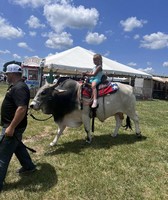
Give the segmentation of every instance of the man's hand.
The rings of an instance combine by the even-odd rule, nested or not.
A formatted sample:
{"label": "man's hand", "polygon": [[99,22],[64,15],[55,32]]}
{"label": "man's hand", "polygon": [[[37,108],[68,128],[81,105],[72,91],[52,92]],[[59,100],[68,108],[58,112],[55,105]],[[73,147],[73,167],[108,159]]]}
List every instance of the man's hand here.
{"label": "man's hand", "polygon": [[6,128],[5,133],[6,136],[11,137],[13,136],[15,129],[10,126]]}

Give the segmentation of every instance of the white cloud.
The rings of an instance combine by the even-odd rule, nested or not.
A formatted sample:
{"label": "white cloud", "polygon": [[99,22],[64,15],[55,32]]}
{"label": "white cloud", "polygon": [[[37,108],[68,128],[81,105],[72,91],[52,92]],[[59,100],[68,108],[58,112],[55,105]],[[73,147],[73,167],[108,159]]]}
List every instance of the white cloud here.
{"label": "white cloud", "polygon": [[167,47],[168,47],[168,34],[165,34],[161,32],[156,32],[158,33],[153,33],[149,35],[146,35],[144,36],[142,41],[141,42],[140,48],[141,47],[143,47],[149,49],[161,49]]}
{"label": "white cloud", "polygon": [[9,24],[6,19],[5,19],[0,16],[0,38],[10,39],[15,38],[19,38],[24,36],[24,32],[19,28],[16,28]]}
{"label": "white cloud", "polygon": [[29,35],[33,37],[37,35],[38,34],[34,31],[30,31],[29,34]]}
{"label": "white cloud", "polygon": [[13,58],[16,59],[22,59],[20,58],[22,57],[17,54],[13,54]]}
{"label": "white cloud", "polygon": [[151,67],[146,67],[148,68],[139,68],[138,70],[142,71],[146,73],[152,74],[154,71],[155,70]]}
{"label": "white cloud", "polygon": [[135,17],[129,17],[131,18],[127,18],[125,21],[123,20],[120,21],[121,26],[124,28],[124,31],[129,32],[136,28],[142,28],[145,23],[147,23],[147,21],[145,20],[139,20]]}
{"label": "white cloud", "polygon": [[30,17],[26,22],[29,26],[31,28],[37,29],[38,28],[44,28],[45,26],[45,25],[40,23],[40,20],[36,17],[32,15]]}
{"label": "white cloud", "polygon": [[89,32],[86,37],[86,39],[85,39],[88,44],[100,44],[107,39],[103,34],[99,34],[96,32],[93,33]]}
{"label": "white cloud", "polygon": [[110,51],[106,51],[106,54],[105,52],[104,57],[108,57],[110,55]]}
{"label": "white cloud", "polygon": [[147,66],[151,66],[152,64],[149,60],[147,63]]}
{"label": "white cloud", "polygon": [[28,49],[26,50],[33,51],[27,44],[28,43],[23,42],[20,42],[19,44],[18,42],[18,46],[21,48]]}
{"label": "white cloud", "polygon": [[146,73],[153,74],[155,71],[152,66],[152,64],[149,60],[147,63],[147,67],[145,68],[139,68],[138,70],[142,71]]}
{"label": "white cloud", "polygon": [[51,4],[53,5],[45,5],[44,8],[44,15],[48,21],[48,22],[53,29],[57,32],[61,32],[62,31],[66,28],[82,29],[83,28],[90,28],[94,27],[97,23],[99,15],[98,11],[94,8],[89,9],[85,9],[84,6],[74,7],[70,5],[67,4],[63,5],[55,4]]}
{"label": "white cloud", "polygon": [[68,4],[74,1],[70,0],[11,0],[13,3],[19,5],[23,7],[27,6],[35,8],[46,5],[47,4],[51,4],[52,2],[52,4],[56,3],[61,4]]}
{"label": "white cloud", "polygon": [[5,51],[1,50],[0,49],[0,54],[10,54],[10,51],[8,50],[3,50]]}
{"label": "white cloud", "polygon": [[45,42],[46,47],[48,47],[54,49],[65,49],[71,47],[73,44],[73,40],[71,38],[71,34],[66,33],[68,32],[63,32],[60,34],[55,33],[51,32],[48,35],[49,39]]}
{"label": "white cloud", "polygon": [[131,62],[127,64],[128,66],[133,67],[137,66],[137,64],[133,62]]}
{"label": "white cloud", "polygon": [[13,0],[13,4],[14,3],[23,7],[28,6],[35,8],[45,5],[45,3],[48,3],[52,1],[49,0]]}
{"label": "white cloud", "polygon": [[108,30],[104,32],[106,33],[106,35],[112,36],[113,35],[113,31],[112,30]]}
{"label": "white cloud", "polygon": [[168,67],[168,61],[166,61],[163,63],[163,67]]}
{"label": "white cloud", "polygon": [[135,37],[134,38],[135,40],[140,38],[141,37],[137,34],[133,36]]}

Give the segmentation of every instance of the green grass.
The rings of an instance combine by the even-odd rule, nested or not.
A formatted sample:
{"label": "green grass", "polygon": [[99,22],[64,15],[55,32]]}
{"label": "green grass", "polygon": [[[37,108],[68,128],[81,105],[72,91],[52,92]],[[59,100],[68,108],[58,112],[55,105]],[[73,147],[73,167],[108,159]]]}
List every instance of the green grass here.
{"label": "green grass", "polygon": [[[168,147],[167,143],[168,139],[168,130],[167,126],[168,116],[167,101],[153,100],[155,101],[137,101],[137,109],[140,120],[140,125],[143,136],[141,140],[135,137],[134,131],[120,129],[117,139],[110,136],[115,126],[114,118],[109,118],[103,123],[95,120],[95,130],[92,144],[86,144],[84,140],[85,134],[83,126],[76,129],[68,128],[61,137],[57,146],[50,148],[49,144],[54,137],[57,126],[54,123],[52,119],[45,122],[34,121],[29,115],[29,121],[27,129],[24,135],[24,143],[29,146],[37,150],[37,154],[30,153],[32,158],[37,165],[38,171],[30,176],[23,177],[19,177],[15,172],[20,166],[15,156],[11,160],[6,179],[5,191],[0,194],[0,199],[13,200],[23,199],[40,200],[145,200],[168,200]],[[5,93],[6,86],[0,85],[0,103]],[[39,118],[46,118],[47,116],[38,111],[33,113]]]}

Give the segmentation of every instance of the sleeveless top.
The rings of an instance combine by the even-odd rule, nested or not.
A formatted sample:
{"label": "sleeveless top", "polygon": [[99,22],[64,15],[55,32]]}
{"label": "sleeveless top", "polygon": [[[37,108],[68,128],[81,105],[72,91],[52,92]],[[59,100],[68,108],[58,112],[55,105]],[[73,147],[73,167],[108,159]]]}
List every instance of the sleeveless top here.
{"label": "sleeveless top", "polygon": [[[92,82],[96,82],[98,85],[101,81],[102,75],[103,75],[103,71],[99,71],[96,75],[97,76],[93,76],[91,77],[89,82],[92,83]],[[97,67],[101,66],[99,65],[100,66],[96,66],[93,68],[93,72],[95,72],[97,68]]]}

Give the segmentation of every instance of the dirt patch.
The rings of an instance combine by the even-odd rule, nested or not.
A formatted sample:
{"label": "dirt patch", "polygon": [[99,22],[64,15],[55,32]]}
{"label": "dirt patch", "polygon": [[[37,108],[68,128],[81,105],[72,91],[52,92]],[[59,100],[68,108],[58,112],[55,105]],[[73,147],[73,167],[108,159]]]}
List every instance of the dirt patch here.
{"label": "dirt patch", "polygon": [[50,134],[52,131],[52,127],[50,126],[45,126],[43,132],[42,130],[41,134],[36,135],[29,137],[25,137],[23,141],[27,142],[31,142],[38,141],[46,137],[50,137],[52,135]]}

